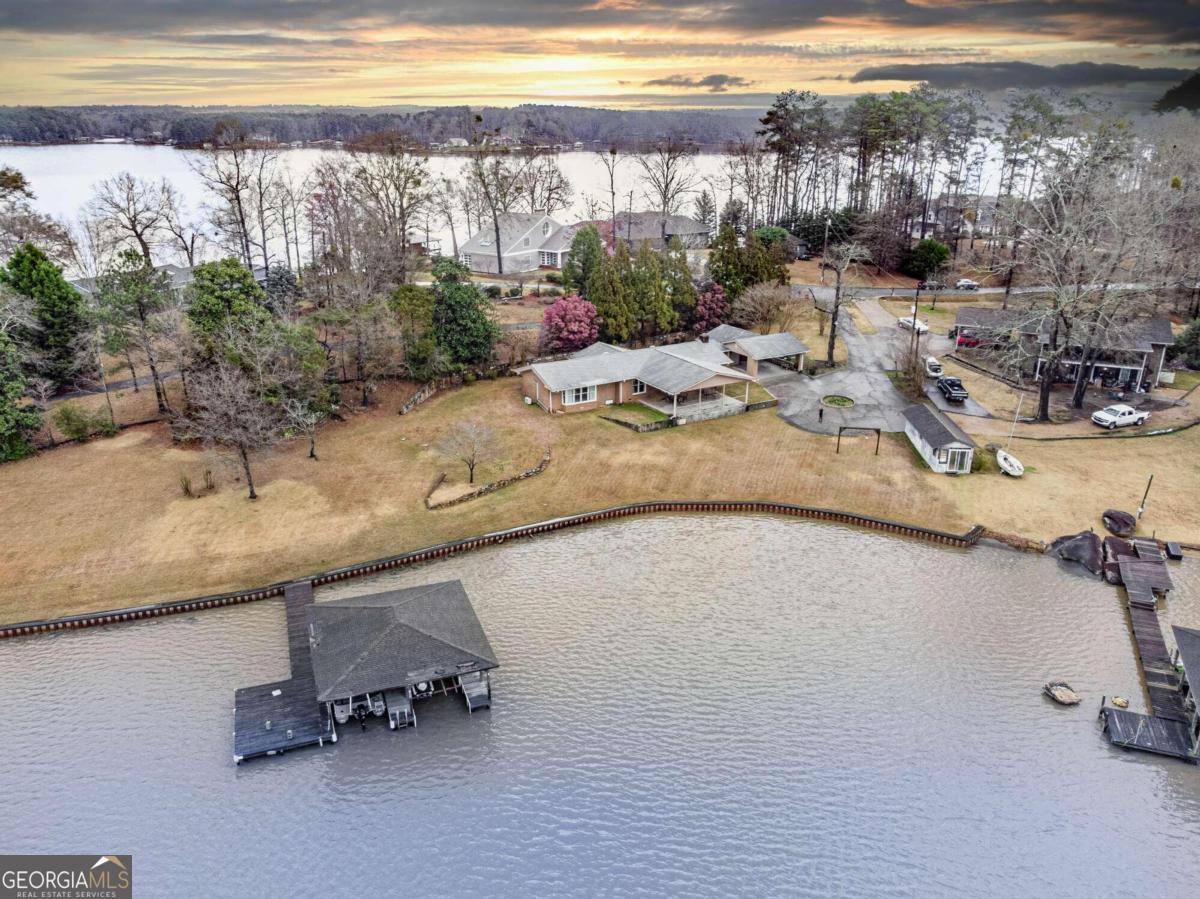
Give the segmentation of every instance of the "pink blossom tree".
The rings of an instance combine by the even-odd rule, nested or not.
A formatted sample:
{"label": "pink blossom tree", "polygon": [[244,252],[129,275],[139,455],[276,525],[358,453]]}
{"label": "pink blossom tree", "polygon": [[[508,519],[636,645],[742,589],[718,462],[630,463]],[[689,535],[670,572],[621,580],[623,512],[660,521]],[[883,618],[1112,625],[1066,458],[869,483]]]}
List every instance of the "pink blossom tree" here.
{"label": "pink blossom tree", "polygon": [[693,313],[693,321],[692,330],[697,333],[703,333],[710,330],[727,321],[730,314],[730,305],[724,290],[720,284],[713,282],[700,295]]}
{"label": "pink blossom tree", "polygon": [[592,303],[577,295],[568,295],[557,300],[544,310],[541,341],[543,351],[554,353],[570,352],[589,346],[598,339],[600,321],[596,308]]}

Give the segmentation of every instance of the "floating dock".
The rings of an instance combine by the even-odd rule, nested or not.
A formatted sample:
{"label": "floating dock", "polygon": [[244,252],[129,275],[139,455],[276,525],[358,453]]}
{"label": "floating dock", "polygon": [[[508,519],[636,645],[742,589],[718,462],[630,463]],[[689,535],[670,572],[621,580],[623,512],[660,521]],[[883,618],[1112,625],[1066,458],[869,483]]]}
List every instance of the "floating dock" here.
{"label": "floating dock", "polygon": [[[1155,541],[1135,538],[1128,543],[1134,554],[1118,554],[1115,561],[1121,584],[1126,588],[1130,621],[1150,703],[1150,715],[1103,705],[1100,713],[1106,734],[1114,745],[1197,762],[1196,748],[1191,729],[1191,719],[1179,671],[1167,648],[1157,611],[1157,598],[1174,587],[1164,554]],[[1120,542],[1106,540],[1106,549],[1119,547]]]}
{"label": "floating dock", "polygon": [[238,689],[235,694],[234,762],[254,757],[274,755],[288,750],[311,745],[323,745],[325,741],[337,742],[336,730],[326,706],[318,702],[308,632],[308,608],[314,601],[311,581],[301,581],[288,585],[285,590],[285,602],[290,663],[292,676],[287,680]]}

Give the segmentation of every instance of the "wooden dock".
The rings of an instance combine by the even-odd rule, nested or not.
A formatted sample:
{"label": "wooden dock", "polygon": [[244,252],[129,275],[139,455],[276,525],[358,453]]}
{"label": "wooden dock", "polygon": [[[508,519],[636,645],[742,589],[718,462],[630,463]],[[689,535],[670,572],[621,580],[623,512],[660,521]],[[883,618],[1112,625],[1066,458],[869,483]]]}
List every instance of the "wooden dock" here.
{"label": "wooden dock", "polygon": [[325,706],[317,701],[308,634],[307,609],[314,601],[311,581],[299,581],[287,586],[284,595],[291,671],[292,676],[287,680],[238,689],[235,694],[234,762],[258,756],[273,755],[304,746],[321,745],[327,740],[336,742],[336,731]]}
{"label": "wooden dock", "polygon": [[1135,643],[1150,703],[1150,715],[1104,706],[1101,711],[1105,731],[1114,745],[1196,762],[1178,673],[1167,648],[1157,611],[1157,596],[1174,588],[1165,556],[1154,540],[1134,539],[1127,544],[1133,555],[1118,541],[1106,543],[1106,550],[1115,550],[1119,577],[1127,592],[1129,613]]}

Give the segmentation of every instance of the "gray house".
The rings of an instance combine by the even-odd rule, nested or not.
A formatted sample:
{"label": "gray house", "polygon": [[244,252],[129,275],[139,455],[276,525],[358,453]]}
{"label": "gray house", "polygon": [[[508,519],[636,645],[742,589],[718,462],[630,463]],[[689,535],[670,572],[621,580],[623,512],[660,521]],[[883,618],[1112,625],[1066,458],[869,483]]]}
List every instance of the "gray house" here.
{"label": "gray house", "polygon": [[[561,268],[566,249],[570,247],[570,237],[563,239],[558,233],[565,230],[563,225],[546,213],[510,213],[500,217],[499,255],[503,261],[503,274],[534,272],[541,268]],[[459,249],[459,260],[471,271],[483,273],[499,273],[495,229],[491,221],[485,221],[483,229],[472,235]]]}
{"label": "gray house", "polygon": [[950,474],[967,474],[971,471],[976,443],[942,413],[927,405],[915,404],[904,410],[905,434],[929,467],[935,472]]}

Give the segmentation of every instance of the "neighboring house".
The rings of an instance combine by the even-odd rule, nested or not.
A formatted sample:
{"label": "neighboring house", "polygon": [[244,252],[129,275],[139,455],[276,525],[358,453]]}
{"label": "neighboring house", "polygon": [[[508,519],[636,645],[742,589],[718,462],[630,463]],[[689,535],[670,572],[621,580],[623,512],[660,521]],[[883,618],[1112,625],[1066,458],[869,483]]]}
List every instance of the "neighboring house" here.
{"label": "neighboring house", "polygon": [[648,242],[655,249],[661,250],[674,238],[678,238],[686,249],[705,249],[711,244],[712,232],[707,226],[695,219],[680,215],[667,215],[654,211],[619,212],[614,220],[606,219],[593,222],[609,245],[613,245],[613,234],[635,251],[643,242]]}
{"label": "neighboring house", "polygon": [[[522,385],[525,396],[549,412],[579,412],[627,402],[641,402],[677,419],[714,417],[744,410],[754,376],[733,367],[732,361],[717,344],[692,341],[668,346],[629,350],[602,343],[593,344],[564,360],[531,364],[522,371]],[[738,400],[725,395],[723,388],[731,384],[744,385],[746,399]]]}
{"label": "neighboring house", "polygon": [[904,410],[905,434],[929,467],[935,472],[951,474],[967,474],[971,471],[976,444],[943,413],[927,405],[915,404]]}
{"label": "neighboring house", "polygon": [[703,335],[710,343],[720,345],[725,353],[732,359],[732,365],[756,378],[760,362],[773,362],[802,372],[806,354],[811,350],[791,333],[760,334],[728,324],[723,324]]}
{"label": "neighboring house", "polygon": [[[558,233],[565,228],[547,213],[509,213],[500,217],[500,255],[503,260],[503,274],[532,272],[544,267],[561,268],[563,257],[570,244],[569,238],[564,241]],[[495,229],[491,221],[485,221],[483,229],[470,237],[459,249],[459,259],[470,271],[495,274],[499,272],[497,257]]]}
{"label": "neighboring house", "polygon": [[[170,285],[175,292],[181,291],[190,285],[193,281],[192,268],[173,264],[155,265],[155,271],[166,273],[170,280]],[[96,290],[97,278],[85,278],[76,280],[70,282],[76,289],[87,298],[91,298]],[[256,281],[259,275],[256,271]]]}
{"label": "neighboring house", "polygon": [[463,148],[469,146],[469,143],[467,139],[459,137],[453,137],[447,139],[444,144],[445,147],[452,148]]}
{"label": "neighboring house", "polygon": [[[1167,348],[1175,342],[1170,320],[1164,317],[1147,317],[1109,326],[1097,341],[1094,357],[1090,364],[1089,380],[1135,390],[1151,391],[1159,382],[1163,370]],[[1022,374],[1039,381],[1046,362],[1044,355],[1048,344],[1051,324],[1049,318],[1016,311],[963,306],[958,310],[952,336],[964,335],[977,338],[984,342],[1018,342],[1024,347],[1027,360]],[[1061,363],[1059,377],[1063,382],[1073,383],[1084,354],[1082,342],[1070,345]],[[1088,334],[1085,328],[1077,325],[1075,334]]]}

